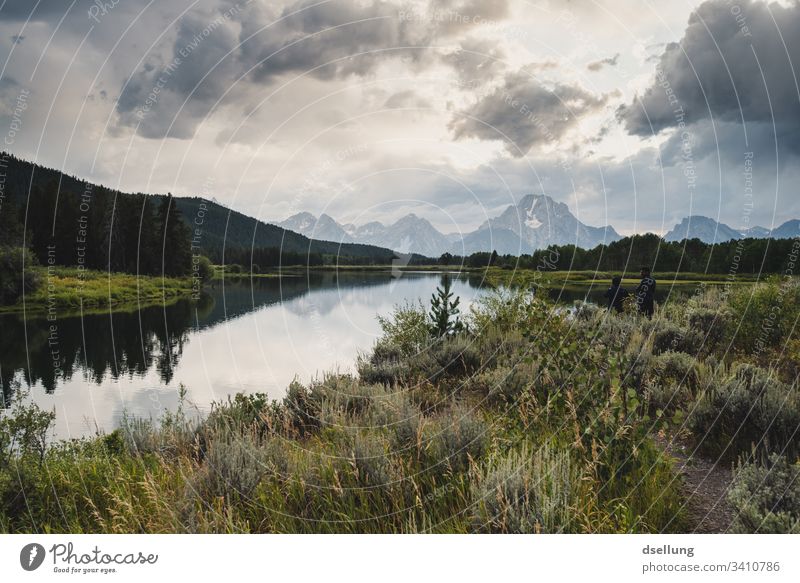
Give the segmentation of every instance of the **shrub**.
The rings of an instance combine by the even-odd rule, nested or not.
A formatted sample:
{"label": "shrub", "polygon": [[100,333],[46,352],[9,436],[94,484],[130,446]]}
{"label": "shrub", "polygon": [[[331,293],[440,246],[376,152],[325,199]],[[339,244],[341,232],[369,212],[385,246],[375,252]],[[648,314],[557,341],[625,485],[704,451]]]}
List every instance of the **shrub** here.
{"label": "shrub", "polygon": [[470,460],[476,460],[484,454],[487,448],[487,428],[484,422],[465,407],[456,406],[447,415],[443,415],[435,426],[435,436],[432,443],[433,463],[448,467],[455,473],[462,472],[468,469]]}
{"label": "shrub", "polygon": [[481,351],[473,338],[466,335],[459,335],[451,337],[444,338],[430,347],[428,352],[435,362],[435,368],[426,370],[425,377],[431,381],[442,376],[461,377],[472,374],[481,367],[482,359]]}
{"label": "shrub", "polygon": [[203,282],[207,282],[214,278],[214,270],[210,259],[204,256],[200,256],[193,262],[193,275],[198,278]]}
{"label": "shrub", "polygon": [[12,408],[8,410],[0,409],[0,469],[6,467],[14,455],[26,456],[31,455],[40,461],[43,460],[47,449],[48,435],[55,419],[55,413],[42,410],[36,403],[28,401],[28,392],[20,392],[15,395]]}
{"label": "shrub", "polygon": [[436,381],[444,377],[460,378],[473,373],[482,366],[482,351],[474,338],[465,334],[441,337],[433,342],[426,350],[407,356],[397,346],[380,343],[370,358],[361,360],[359,364],[359,373],[363,382],[412,385],[424,380]]}
{"label": "shrub", "polygon": [[392,435],[392,447],[398,450],[405,450],[411,448],[418,448],[421,446],[424,424],[424,419],[418,408],[406,402],[397,413],[397,420],[391,425]]}
{"label": "shrub", "polygon": [[489,402],[495,404],[514,404],[527,391],[531,390],[539,374],[537,362],[533,361],[519,360],[518,362],[485,369],[476,374],[468,383],[469,388],[477,391],[486,397]]}
{"label": "shrub", "polygon": [[732,530],[738,533],[800,534],[800,462],[790,464],[786,457],[772,453],[764,466],[754,463],[740,464],[734,474],[734,480],[727,498],[736,510],[737,514]]}
{"label": "shrub", "polygon": [[740,288],[731,293],[728,301],[736,324],[730,327],[735,335],[732,339],[733,347],[742,352],[767,352],[774,348],[782,346],[792,333],[795,323],[800,315],[800,283],[795,279],[790,280],[774,277],[766,282]]}
{"label": "shrub", "polygon": [[375,434],[359,435],[354,438],[352,458],[358,481],[362,486],[384,486],[389,484],[392,480],[390,469],[390,462],[384,440]]}
{"label": "shrub", "polygon": [[320,382],[312,383],[308,397],[314,402],[316,409],[320,411],[320,421],[324,423],[334,421],[338,415],[352,419],[363,417],[373,406],[374,402],[387,397],[387,391],[384,385],[363,383],[348,375],[328,375]]}
{"label": "shrub", "polygon": [[646,392],[652,408],[670,411],[680,408],[689,403],[697,392],[699,383],[698,364],[695,358],[685,353],[668,351],[653,358],[647,372]]}
{"label": "shrub", "polygon": [[[252,440],[245,437],[220,437],[212,441],[207,451],[203,466],[193,480],[192,487],[204,500],[221,496],[228,500],[238,496],[247,501],[268,470],[265,449],[261,448]],[[280,461],[278,467],[272,466],[273,470],[286,471],[286,464]]]}
{"label": "shrub", "polygon": [[158,420],[130,417],[127,412],[123,412],[120,428],[121,433],[129,453],[136,455],[154,453],[169,458],[184,454],[194,453],[199,431],[202,426],[201,422],[197,419],[187,417],[183,406],[186,394],[186,390],[182,385],[179,390],[179,404],[176,412],[164,411]]}
{"label": "shrub", "polygon": [[535,300],[532,294],[520,289],[503,287],[486,294],[477,299],[470,309],[469,328],[482,335],[491,330],[501,330],[504,334],[517,328],[525,322],[533,312],[543,307],[542,303]]}
{"label": "shrub", "polygon": [[526,446],[518,451],[512,451],[493,459],[480,471],[472,482],[472,523],[474,531],[494,533],[550,533],[571,532],[577,529],[574,508],[579,499],[580,474],[573,465],[567,452],[546,444],[532,453]]}
{"label": "shrub", "polygon": [[421,303],[408,303],[404,305],[395,307],[389,318],[378,316],[378,321],[382,331],[382,337],[376,349],[378,351],[385,347],[397,351],[397,356],[403,355],[407,356],[414,355],[425,347],[429,341],[429,334],[427,316]]}
{"label": "shrub", "polygon": [[285,409],[291,425],[301,436],[319,427],[320,421],[320,403],[316,400],[312,399],[310,392],[304,385],[294,380],[289,386],[283,401],[283,405]]}
{"label": "shrub", "polygon": [[698,354],[703,347],[703,336],[699,331],[694,329],[684,328],[670,321],[660,319],[653,322],[652,335],[652,347],[653,353],[657,355],[669,351],[684,352],[690,354]]}
{"label": "shrub", "polygon": [[687,316],[690,329],[701,331],[705,339],[705,344],[711,348],[716,347],[724,338],[727,333],[727,328],[730,316],[727,310],[715,309],[699,307],[694,307],[689,309]]}
{"label": "shrub", "polygon": [[796,439],[800,424],[800,390],[797,385],[787,385],[777,380],[767,371],[751,365],[739,365],[733,370],[733,374],[713,382],[701,395],[688,420],[690,428],[704,449],[712,453],[732,456],[750,451],[752,444],[761,452],[783,452],[790,456],[796,456],[800,451],[800,440]]}

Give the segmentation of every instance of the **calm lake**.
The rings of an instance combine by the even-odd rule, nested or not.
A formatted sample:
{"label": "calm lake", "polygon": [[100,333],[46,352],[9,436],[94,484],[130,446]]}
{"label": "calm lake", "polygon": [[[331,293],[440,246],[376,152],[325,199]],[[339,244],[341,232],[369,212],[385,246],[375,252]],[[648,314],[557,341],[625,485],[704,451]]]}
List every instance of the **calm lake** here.
{"label": "calm lake", "polygon": [[[31,398],[48,410],[56,410],[56,438],[80,437],[116,428],[124,411],[137,416],[158,416],[164,409],[175,410],[180,385],[186,386],[188,403],[200,411],[207,411],[212,403],[238,392],[262,392],[279,399],[294,377],[305,383],[327,371],[354,372],[357,356],[371,348],[381,332],[376,316],[389,314],[395,305],[420,299],[427,303],[441,279],[441,274],[404,272],[397,278],[388,273],[350,273],[316,272],[301,276],[220,282],[209,288],[200,302],[180,301],[167,307],[156,306],[137,310],[79,316],[60,316],[52,323],[43,316],[0,315],[0,381],[5,398],[18,389],[30,389]],[[453,292],[460,297],[463,312],[483,292],[480,276],[461,276],[454,281]],[[551,295],[569,303],[587,297],[586,291],[550,290]],[[598,287],[588,292],[588,300],[598,300],[604,290]]]}

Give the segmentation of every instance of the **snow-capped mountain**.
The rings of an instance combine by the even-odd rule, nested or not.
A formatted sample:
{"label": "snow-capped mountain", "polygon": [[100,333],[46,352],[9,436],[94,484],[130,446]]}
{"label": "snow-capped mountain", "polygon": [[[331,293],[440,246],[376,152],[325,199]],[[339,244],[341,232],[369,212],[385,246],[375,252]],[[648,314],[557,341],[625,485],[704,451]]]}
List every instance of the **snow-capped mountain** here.
{"label": "snow-capped mountain", "polygon": [[434,258],[446,252],[460,255],[483,251],[496,251],[501,254],[527,254],[553,244],[573,244],[587,249],[622,238],[612,227],[592,227],[579,222],[564,203],[559,203],[545,195],[527,195],[518,204],[509,206],[500,216],[489,220],[474,232],[443,234],[427,220],[414,214],[408,214],[389,226],[376,221],[359,225],[338,223],[325,213],[318,218],[307,212],[299,213],[277,224],[282,227],[315,239],[376,245],[403,253],[416,253]]}
{"label": "snow-capped mountain", "polygon": [[566,204],[554,201],[550,196],[530,194],[524,197],[515,205],[509,206],[499,217],[489,220],[467,238],[471,244],[483,244],[489,241],[497,241],[494,248],[501,254],[508,253],[516,254],[529,253],[533,250],[545,248],[553,244],[561,245],[572,244],[582,248],[589,249],[601,244],[618,240],[622,237],[611,227],[593,227],[580,222],[570,211]]}
{"label": "snow-capped mountain", "polygon": [[328,215],[323,213],[319,218],[308,212],[300,212],[277,224],[279,227],[299,233],[312,239],[329,241],[341,243],[347,243],[354,242],[352,238],[341,225]]}
{"label": "snow-capped mountain", "polygon": [[[415,253],[435,258],[446,252],[456,255],[467,255],[477,252],[497,251],[501,255],[509,254],[513,255],[528,254],[551,245],[574,245],[586,249],[616,241],[622,238],[611,226],[593,227],[580,222],[570,211],[566,204],[555,201],[550,196],[530,194],[524,197],[516,204],[508,207],[498,216],[487,221],[474,232],[442,234],[425,218],[410,213],[389,226],[375,220],[361,225],[339,223],[325,213],[318,218],[307,212],[297,213],[277,225],[314,239],[345,243],[362,243],[391,249],[401,253]],[[697,238],[706,243],[721,242],[745,238],[792,238],[800,236],[800,220],[790,220],[771,231],[759,226],[738,230],[708,217],[693,215],[685,218],[664,236],[665,241],[681,241],[688,238]]]}
{"label": "snow-capped mountain", "polygon": [[450,247],[450,242],[447,237],[436,229],[429,221],[414,214],[408,214],[389,226],[385,226],[378,222],[368,223],[351,231],[353,237],[356,242],[383,246],[402,253],[416,253],[428,256],[439,256]]}
{"label": "snow-capped mountain", "polygon": [[389,226],[376,221],[370,222],[360,226],[352,224],[340,224],[325,213],[318,218],[306,211],[292,216],[278,224],[280,227],[300,233],[310,238],[338,242],[349,242],[376,245],[402,253],[414,253],[435,257],[447,251],[451,245],[451,238],[438,231],[429,221],[414,214],[408,214]]}

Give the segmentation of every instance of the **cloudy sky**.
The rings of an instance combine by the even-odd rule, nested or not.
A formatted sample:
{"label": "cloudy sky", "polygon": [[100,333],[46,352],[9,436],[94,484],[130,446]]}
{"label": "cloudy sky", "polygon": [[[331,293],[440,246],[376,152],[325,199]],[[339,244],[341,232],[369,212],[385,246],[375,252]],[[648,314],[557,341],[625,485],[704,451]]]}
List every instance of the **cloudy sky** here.
{"label": "cloudy sky", "polygon": [[793,66],[800,56],[800,7],[795,1],[711,0],[299,0],[0,0],[0,130],[11,153],[123,190],[206,196],[265,220],[280,220],[298,211],[326,212],[341,221],[391,220],[411,211],[426,217],[446,232],[473,228],[528,193],[544,193],[566,204],[589,225],[611,224],[621,232],[666,231],[684,216],[702,213],[737,227],[776,225],[800,215],[800,82]]}

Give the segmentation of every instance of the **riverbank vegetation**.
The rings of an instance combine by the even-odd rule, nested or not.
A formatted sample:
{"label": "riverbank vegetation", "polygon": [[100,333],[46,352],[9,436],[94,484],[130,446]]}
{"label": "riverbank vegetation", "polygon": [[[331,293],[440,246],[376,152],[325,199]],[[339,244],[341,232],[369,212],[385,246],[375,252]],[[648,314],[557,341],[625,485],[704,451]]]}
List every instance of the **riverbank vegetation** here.
{"label": "riverbank vegetation", "polygon": [[682,532],[692,529],[678,473],[657,439],[684,438],[696,451],[736,470],[728,501],[737,511],[731,530],[742,532],[797,532],[800,527],[800,471],[797,433],[800,426],[799,345],[793,325],[800,313],[800,285],[787,279],[740,289],[705,288],[687,300],[661,306],[651,321],[632,311],[616,315],[586,304],[568,311],[522,290],[499,289],[462,314],[444,285],[432,309],[416,303],[402,306],[380,322],[385,332],[374,348],[358,361],[359,376],[331,374],[309,384],[292,383],[282,401],[271,401],[264,395],[237,395],[201,417],[187,403],[158,419],[125,418],[120,429],[93,439],[48,444],[46,437],[53,415],[20,398],[3,414],[0,449],[0,530],[15,532]]}
{"label": "riverbank vegetation", "polygon": [[[80,310],[92,310],[167,303],[192,294],[194,281],[188,277],[167,277],[135,275],[65,267],[46,267],[32,265],[24,270],[24,281],[32,283],[26,284],[24,303],[19,285],[4,298],[5,302],[0,308],[0,312],[14,312],[24,310],[31,312],[52,311],[62,315]],[[4,256],[0,249],[0,260]]]}

